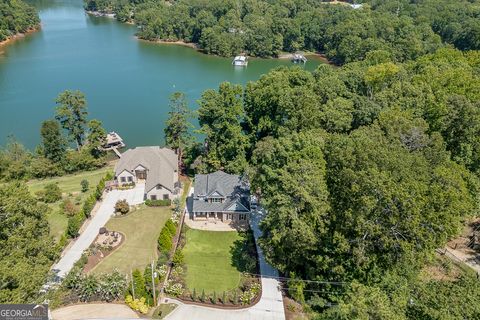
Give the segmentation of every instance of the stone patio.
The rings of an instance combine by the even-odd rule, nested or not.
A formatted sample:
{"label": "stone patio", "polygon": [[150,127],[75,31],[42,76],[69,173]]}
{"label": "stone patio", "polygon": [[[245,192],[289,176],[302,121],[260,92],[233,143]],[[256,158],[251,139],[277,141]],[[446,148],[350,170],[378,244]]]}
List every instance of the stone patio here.
{"label": "stone patio", "polygon": [[185,222],[187,226],[193,229],[205,230],[212,231],[240,231],[248,229],[248,221],[243,221],[239,222],[237,221],[223,222],[220,220],[215,220],[211,219],[207,220],[193,220],[188,214],[185,218]]}

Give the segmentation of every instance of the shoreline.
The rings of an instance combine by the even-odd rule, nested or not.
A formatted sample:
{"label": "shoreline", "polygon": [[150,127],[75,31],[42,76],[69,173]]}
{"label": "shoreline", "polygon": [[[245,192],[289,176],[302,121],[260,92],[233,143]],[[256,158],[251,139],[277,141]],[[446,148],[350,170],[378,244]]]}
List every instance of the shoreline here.
{"label": "shoreline", "polygon": [[[208,55],[217,56],[217,55],[205,53],[199,46],[197,43],[190,42],[186,42],[182,40],[166,40],[162,39],[156,40],[149,40],[140,38],[135,35],[135,39],[149,43],[161,44],[168,45],[175,45],[182,46],[194,49],[198,52]],[[309,52],[304,55],[307,57],[313,57],[323,63],[328,64],[333,66],[337,66],[336,64],[328,59],[325,54],[318,52]],[[282,52],[276,57],[249,57],[256,59],[268,59],[291,60],[293,57],[293,53]],[[97,11],[89,11],[85,10],[86,13],[92,15],[96,17],[102,17],[115,18],[115,13],[105,13]],[[122,22],[125,23],[134,25],[135,21]]]}
{"label": "shoreline", "polygon": [[22,33],[18,33],[8,37],[8,38],[2,41],[0,41],[0,49],[1,49],[9,44],[14,42],[20,39],[24,39],[25,37],[38,31],[41,29],[41,25],[38,25],[38,26],[28,29],[26,32]]}
{"label": "shoreline", "polygon": [[[187,47],[195,50],[201,53],[212,56],[217,56],[217,55],[205,53],[203,51],[196,43],[188,42],[181,40],[172,41],[168,40],[148,40],[137,37],[139,36],[134,36],[137,40],[142,41],[149,43],[169,45],[175,45]],[[314,57],[314,59],[319,60],[324,63],[329,65],[336,66],[335,63],[329,60],[324,53],[318,53],[310,52],[305,54],[306,57]],[[293,57],[293,53],[282,53],[275,57],[257,57],[249,56],[249,58],[258,59],[270,59],[287,60],[291,60]],[[227,56],[223,58],[228,58]]]}

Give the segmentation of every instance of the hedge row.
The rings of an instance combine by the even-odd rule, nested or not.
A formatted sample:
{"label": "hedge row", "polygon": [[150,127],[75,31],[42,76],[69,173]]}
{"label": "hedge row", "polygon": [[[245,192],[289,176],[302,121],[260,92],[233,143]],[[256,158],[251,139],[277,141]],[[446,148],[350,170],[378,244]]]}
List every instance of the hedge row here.
{"label": "hedge row", "polygon": [[168,254],[170,251],[173,245],[172,240],[176,233],[176,227],[172,220],[170,218],[165,224],[160,233],[158,240],[158,248],[161,253],[163,253]]}
{"label": "hedge row", "polygon": [[93,209],[97,201],[101,198],[103,191],[105,187],[105,183],[113,178],[113,173],[109,172],[101,179],[97,185],[95,190],[85,201],[82,208],[78,213],[73,216],[69,218],[66,233],[67,237],[73,238],[78,235],[78,231],[86,218],[90,217],[91,212]]}
{"label": "hedge row", "polygon": [[153,200],[147,199],[145,202],[146,205],[152,207],[169,206],[171,205],[171,201],[170,199],[160,200]]}

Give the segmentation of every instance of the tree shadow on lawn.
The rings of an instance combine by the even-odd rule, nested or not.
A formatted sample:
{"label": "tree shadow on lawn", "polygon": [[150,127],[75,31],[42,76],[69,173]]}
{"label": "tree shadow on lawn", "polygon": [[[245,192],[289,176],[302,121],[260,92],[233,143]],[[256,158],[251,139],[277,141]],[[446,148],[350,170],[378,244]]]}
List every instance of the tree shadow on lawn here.
{"label": "tree shadow on lawn", "polygon": [[231,265],[235,267],[239,272],[244,272],[253,274],[257,273],[258,267],[257,255],[254,237],[252,230],[246,231],[239,231],[239,236],[242,238],[235,241],[234,242],[230,249],[230,253],[232,258]]}

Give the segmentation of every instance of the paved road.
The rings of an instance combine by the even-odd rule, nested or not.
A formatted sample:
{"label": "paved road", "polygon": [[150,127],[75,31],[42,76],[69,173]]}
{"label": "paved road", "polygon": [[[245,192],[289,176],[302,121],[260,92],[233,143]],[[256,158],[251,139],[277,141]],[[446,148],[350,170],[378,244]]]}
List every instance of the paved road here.
{"label": "paved road", "polygon": [[105,318],[116,319],[135,319],[139,318],[138,315],[127,306],[122,304],[116,304],[112,303],[108,304],[104,303],[94,303],[92,304],[87,304],[73,305],[57,309],[51,312],[51,316],[53,320],[65,320],[88,319],[101,319]]}
{"label": "paved road", "polygon": [[124,199],[131,205],[139,204],[143,202],[145,184],[137,184],[134,189],[126,190],[115,190],[111,191],[105,195],[103,200],[95,215],[91,220],[86,228],[76,240],[74,244],[70,247],[57,264],[53,268],[58,277],[62,278],[69,273],[75,262],[79,260],[83,252],[87,249],[97,236],[100,228],[104,226],[110,218],[114,212],[115,203],[119,200]]}
{"label": "paved road", "polygon": [[[278,271],[265,262],[262,250],[257,246],[262,277],[262,295],[260,301],[255,305],[248,309],[234,310],[225,310],[198,306],[183,304],[181,302],[175,301],[179,306],[165,319],[172,320],[192,319],[213,320],[249,320],[253,319],[264,320],[285,320],[284,308],[283,307],[282,295],[279,289],[280,285],[276,277],[278,277]],[[259,228],[259,224],[265,212],[261,211],[253,214],[250,223],[256,239],[261,236],[261,232]]]}

